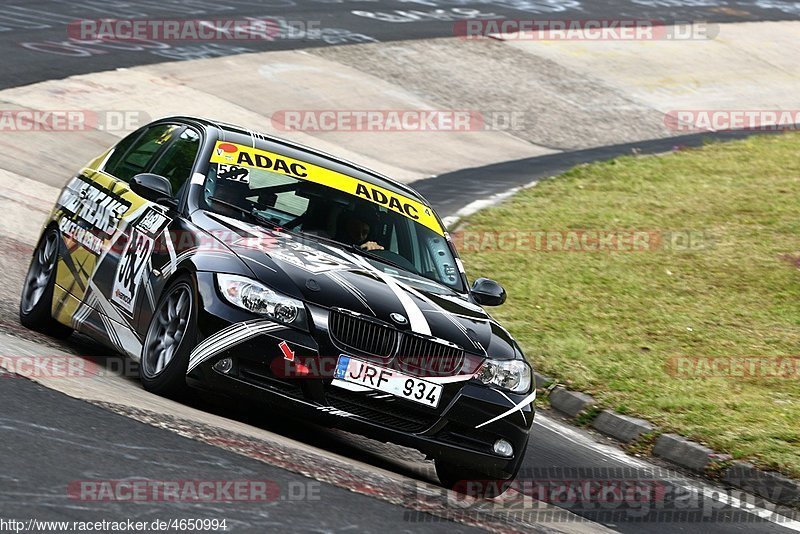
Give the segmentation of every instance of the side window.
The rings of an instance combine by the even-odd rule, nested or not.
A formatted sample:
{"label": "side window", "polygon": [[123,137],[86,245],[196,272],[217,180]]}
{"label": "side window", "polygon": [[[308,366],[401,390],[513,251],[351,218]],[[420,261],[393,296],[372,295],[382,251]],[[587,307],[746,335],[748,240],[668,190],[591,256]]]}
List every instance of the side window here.
{"label": "side window", "polygon": [[187,127],[178,136],[164,151],[160,156],[150,172],[161,175],[169,180],[172,186],[173,195],[177,195],[180,189],[190,177],[200,145],[200,135],[194,130]]}
{"label": "side window", "polygon": [[123,157],[138,139],[143,135],[146,130],[146,127],[138,130],[132,133],[119,142],[113,149],[103,166],[103,170],[113,175],[112,169],[115,169],[119,164]]}
{"label": "side window", "polygon": [[[173,135],[182,126],[174,125],[159,125],[148,129],[133,142],[128,149],[123,151],[121,145],[116,148],[105,167],[105,171],[123,181],[129,182],[132,177],[147,170],[149,164]],[[126,138],[123,143],[129,140]]]}

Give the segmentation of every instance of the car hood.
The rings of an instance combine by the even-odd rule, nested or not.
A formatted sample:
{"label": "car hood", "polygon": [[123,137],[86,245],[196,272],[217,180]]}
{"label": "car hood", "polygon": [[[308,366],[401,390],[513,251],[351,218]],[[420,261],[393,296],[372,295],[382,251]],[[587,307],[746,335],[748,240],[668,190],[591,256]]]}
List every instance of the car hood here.
{"label": "car hood", "polygon": [[459,293],[378,262],[342,247],[308,238],[298,234],[256,226],[215,214],[207,213],[208,219],[219,225],[214,231],[223,231],[236,237],[224,240],[227,247],[243,261],[259,281],[283,293],[326,308],[339,308],[367,315],[392,325],[399,330],[407,330],[456,343],[470,353],[502,359],[514,358],[516,353],[513,338],[480,307]]}

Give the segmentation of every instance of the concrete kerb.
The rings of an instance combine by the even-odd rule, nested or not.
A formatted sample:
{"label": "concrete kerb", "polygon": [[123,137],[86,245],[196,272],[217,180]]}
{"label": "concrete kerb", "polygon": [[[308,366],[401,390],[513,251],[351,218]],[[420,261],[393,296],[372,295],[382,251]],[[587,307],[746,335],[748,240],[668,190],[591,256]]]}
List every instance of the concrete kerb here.
{"label": "concrete kerb", "polygon": [[653,454],[674,463],[697,472],[703,473],[711,463],[715,453],[713,450],[698,443],[693,442],[676,434],[669,433],[660,435],[657,439],[653,450]]}
{"label": "concrete kerb", "polygon": [[[732,461],[730,455],[716,452],[708,447],[673,433],[659,433],[658,428],[645,420],[620,414],[606,408],[595,415],[588,424],[601,433],[626,445],[640,443],[645,436],[649,437],[658,434],[651,454],[677,466],[715,479],[781,505],[800,508],[800,482],[777,473],[760,469],[746,462]],[[597,402],[591,395],[566,389],[551,378],[535,373],[537,387],[549,392],[550,406],[573,419],[591,416],[591,410],[597,408]]]}
{"label": "concrete kerb", "polygon": [[591,423],[592,427],[604,434],[626,443],[631,443],[638,440],[643,435],[648,434],[654,431],[654,427],[646,420],[619,414],[611,410],[603,410]]}

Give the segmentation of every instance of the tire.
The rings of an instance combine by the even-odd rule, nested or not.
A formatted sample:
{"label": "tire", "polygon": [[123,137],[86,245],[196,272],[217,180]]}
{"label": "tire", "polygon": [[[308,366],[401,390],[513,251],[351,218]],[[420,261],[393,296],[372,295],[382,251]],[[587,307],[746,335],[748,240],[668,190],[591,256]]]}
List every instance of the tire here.
{"label": "tire", "polygon": [[514,481],[516,474],[508,479],[496,479],[471,468],[456,465],[436,458],[435,463],[436,472],[442,486],[455,492],[479,499],[491,499],[499,496],[509,489]]}
{"label": "tire", "polygon": [[191,351],[196,344],[197,334],[197,305],[198,299],[193,280],[189,275],[182,275],[173,281],[162,294],[149,325],[143,346],[139,368],[140,379],[145,390],[159,395],[175,399],[184,397],[189,391],[185,378]]}
{"label": "tire", "polygon": [[19,317],[22,325],[33,330],[45,333],[55,338],[64,339],[72,333],[73,329],[56,321],[52,316],[52,306],[60,240],[58,232],[55,228],[49,228],[43,234],[35,250],[24,282],[20,299]]}

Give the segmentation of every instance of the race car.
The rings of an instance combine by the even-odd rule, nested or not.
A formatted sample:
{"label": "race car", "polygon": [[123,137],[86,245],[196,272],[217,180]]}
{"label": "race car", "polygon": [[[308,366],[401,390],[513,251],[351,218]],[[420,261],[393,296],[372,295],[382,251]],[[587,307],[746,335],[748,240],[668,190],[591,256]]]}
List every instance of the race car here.
{"label": "race car", "polygon": [[156,394],[179,398],[190,388],[227,394],[277,411],[419,450],[434,460],[439,479],[446,487],[464,488],[464,481],[512,481],[523,460],[534,415],[532,372],[516,340],[481,308],[503,304],[507,294],[497,282],[481,277],[470,286],[452,240],[433,208],[410,187],[319,151],[228,124],[192,117],[169,117],[146,125],[91,161],[67,182],[46,222],[32,258],[20,301],[21,324],[58,337],[80,331],[137,361],[142,387]]}

